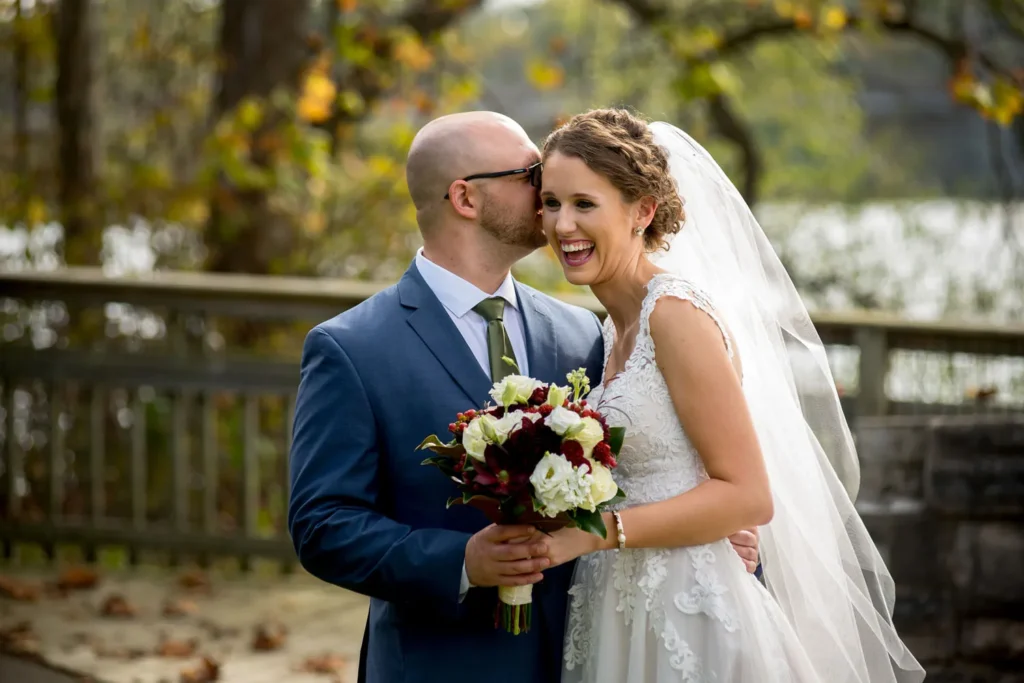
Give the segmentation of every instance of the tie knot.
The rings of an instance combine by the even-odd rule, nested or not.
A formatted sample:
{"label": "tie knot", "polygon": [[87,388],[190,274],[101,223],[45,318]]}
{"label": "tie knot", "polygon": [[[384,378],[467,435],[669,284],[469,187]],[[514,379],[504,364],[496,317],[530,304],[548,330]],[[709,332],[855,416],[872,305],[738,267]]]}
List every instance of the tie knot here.
{"label": "tie knot", "polygon": [[479,303],[472,309],[484,318],[488,323],[494,321],[503,321],[503,317],[505,305],[505,300],[500,297],[493,297],[484,300]]}

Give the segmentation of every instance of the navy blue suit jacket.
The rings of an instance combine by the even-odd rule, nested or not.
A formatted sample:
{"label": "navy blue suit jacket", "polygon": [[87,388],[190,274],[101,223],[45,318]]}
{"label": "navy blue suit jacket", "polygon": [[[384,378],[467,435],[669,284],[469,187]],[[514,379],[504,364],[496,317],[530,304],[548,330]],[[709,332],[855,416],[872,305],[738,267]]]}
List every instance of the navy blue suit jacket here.
{"label": "navy blue suit jacket", "polygon": [[[491,383],[438,300],[412,264],[399,283],[311,330],[305,341],[295,415],[290,470],[289,528],[300,563],[317,578],[371,597],[360,662],[360,680],[369,683],[490,681],[558,683],[567,594],[573,565],[551,569],[534,589],[533,628],[529,634],[514,636],[494,629],[495,588],[471,588],[461,604],[458,599],[467,540],[490,523],[481,512],[466,506],[445,507],[456,487],[435,468],[419,464],[430,453],[414,450],[429,433],[448,440],[447,426],[458,412],[488,403]],[[592,312],[562,303],[522,284],[515,285],[524,324],[530,375],[542,381],[566,384],[566,373],[583,366],[594,385],[600,381],[603,353],[599,322]]]}

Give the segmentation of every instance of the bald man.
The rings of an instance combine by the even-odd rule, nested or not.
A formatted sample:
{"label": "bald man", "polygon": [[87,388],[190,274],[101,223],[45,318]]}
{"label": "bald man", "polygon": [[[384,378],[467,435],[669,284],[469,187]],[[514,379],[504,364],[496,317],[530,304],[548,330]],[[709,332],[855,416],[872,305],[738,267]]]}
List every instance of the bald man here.
{"label": "bald man", "polygon": [[[446,116],[424,126],[413,142],[407,162],[407,178],[424,244],[398,284],[310,330],[304,346],[291,452],[290,532],[302,566],[320,579],[371,597],[358,678],[367,683],[459,682],[555,683],[559,680],[567,593],[573,565],[564,565],[546,572],[545,539],[528,527],[493,527],[477,509],[445,503],[458,492],[436,469],[420,465],[425,453],[415,449],[428,434],[444,434],[456,413],[485,405],[495,372],[496,351],[488,346],[488,319],[501,322],[521,372],[545,382],[566,383],[566,373],[583,366],[594,382],[601,376],[603,352],[599,322],[591,312],[567,305],[514,281],[509,272],[515,262],[545,244],[538,215],[539,151],[519,125],[508,118],[488,111]],[[533,584],[533,629],[516,637],[495,628],[496,585]]]}

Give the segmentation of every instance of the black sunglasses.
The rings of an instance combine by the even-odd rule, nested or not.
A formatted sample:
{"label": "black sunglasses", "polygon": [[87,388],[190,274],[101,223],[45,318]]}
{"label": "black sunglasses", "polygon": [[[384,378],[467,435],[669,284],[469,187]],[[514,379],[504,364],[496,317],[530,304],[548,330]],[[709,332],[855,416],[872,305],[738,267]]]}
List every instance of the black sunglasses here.
{"label": "black sunglasses", "polygon": [[[494,178],[530,173],[530,184],[536,188],[541,188],[542,162],[537,162],[529,167],[497,172],[483,173],[471,175],[463,178],[460,180],[467,181],[477,179]],[[444,199],[449,199],[449,193],[445,193]]]}

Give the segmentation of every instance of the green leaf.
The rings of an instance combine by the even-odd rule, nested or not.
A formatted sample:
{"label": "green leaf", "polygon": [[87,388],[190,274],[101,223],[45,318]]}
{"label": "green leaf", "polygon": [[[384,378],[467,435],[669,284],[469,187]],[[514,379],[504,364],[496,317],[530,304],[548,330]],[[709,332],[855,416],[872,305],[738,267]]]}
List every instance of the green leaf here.
{"label": "green leaf", "polygon": [[435,455],[427,458],[420,463],[426,466],[432,465],[438,467],[446,476],[453,477],[458,477],[455,468],[456,461],[447,456],[439,456]]}
{"label": "green leaf", "polygon": [[442,443],[436,435],[430,435],[418,446],[416,450],[421,450],[425,449],[430,450],[439,455],[451,458],[459,458],[465,451],[464,447],[454,439],[447,443]]}
{"label": "green leaf", "polygon": [[607,538],[607,530],[600,512],[590,512],[579,508],[571,517],[575,525],[581,530],[598,535],[603,538]]}
{"label": "green leaf", "polygon": [[420,450],[434,446],[439,446],[443,447],[451,444],[446,444],[442,443],[436,435],[431,435],[426,437],[417,448],[417,450]]}
{"label": "green leaf", "polygon": [[609,444],[613,454],[618,455],[621,449],[625,435],[625,427],[618,426],[609,428]]}

